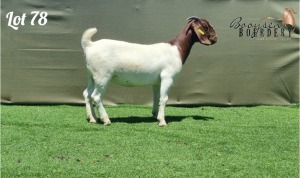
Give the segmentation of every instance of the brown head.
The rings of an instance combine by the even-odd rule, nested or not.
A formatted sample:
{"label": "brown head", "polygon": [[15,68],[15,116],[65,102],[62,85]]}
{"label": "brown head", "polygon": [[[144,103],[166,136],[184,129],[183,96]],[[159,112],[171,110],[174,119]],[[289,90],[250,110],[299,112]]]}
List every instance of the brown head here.
{"label": "brown head", "polygon": [[182,31],[175,38],[168,42],[172,45],[176,45],[178,49],[181,57],[182,63],[183,64],[184,64],[189,54],[192,47],[195,42],[200,42],[201,44],[208,45],[212,45],[217,42],[217,36],[214,29],[213,28],[209,23],[208,21],[204,19],[200,19],[197,17],[190,17],[187,19],[188,23]]}
{"label": "brown head", "polygon": [[201,44],[208,45],[212,45],[217,42],[217,37],[216,33],[214,29],[206,19],[199,19],[198,17],[192,16],[187,19],[188,23],[187,29],[186,33],[188,33],[190,29],[193,32],[195,40],[195,42],[200,42]]}

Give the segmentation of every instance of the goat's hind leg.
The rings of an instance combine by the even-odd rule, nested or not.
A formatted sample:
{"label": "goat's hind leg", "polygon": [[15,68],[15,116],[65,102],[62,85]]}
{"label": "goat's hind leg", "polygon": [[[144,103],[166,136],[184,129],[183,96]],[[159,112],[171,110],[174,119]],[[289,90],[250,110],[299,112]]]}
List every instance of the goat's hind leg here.
{"label": "goat's hind leg", "polygon": [[96,117],[93,105],[92,97],[91,97],[94,90],[94,86],[92,81],[89,81],[93,79],[89,79],[88,87],[87,86],[86,90],[84,90],[83,94],[85,101],[86,106],[87,120],[91,123],[97,123]]}
{"label": "goat's hind leg", "polygon": [[110,125],[111,123],[110,118],[109,120],[108,114],[107,114],[102,102],[102,98],[103,98],[104,91],[100,89],[97,87],[94,91],[92,95],[92,97],[96,105],[96,106],[98,109],[100,115],[100,119],[104,124],[105,125]]}

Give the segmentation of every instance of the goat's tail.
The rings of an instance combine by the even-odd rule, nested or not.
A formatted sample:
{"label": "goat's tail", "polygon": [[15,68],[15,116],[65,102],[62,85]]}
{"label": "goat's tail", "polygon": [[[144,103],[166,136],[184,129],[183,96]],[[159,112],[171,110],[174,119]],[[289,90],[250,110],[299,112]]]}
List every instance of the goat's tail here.
{"label": "goat's tail", "polygon": [[83,48],[85,48],[91,45],[92,43],[91,38],[97,31],[97,29],[95,28],[89,28],[91,29],[87,29],[83,34],[81,42]]}

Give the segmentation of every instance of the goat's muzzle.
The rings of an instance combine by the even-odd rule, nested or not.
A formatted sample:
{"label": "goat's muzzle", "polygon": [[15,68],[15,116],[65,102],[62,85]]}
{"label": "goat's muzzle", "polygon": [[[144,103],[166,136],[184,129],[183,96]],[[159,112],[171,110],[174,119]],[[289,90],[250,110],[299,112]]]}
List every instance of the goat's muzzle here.
{"label": "goat's muzzle", "polygon": [[212,35],[209,37],[209,41],[211,42],[211,45],[215,44],[217,41],[217,35]]}

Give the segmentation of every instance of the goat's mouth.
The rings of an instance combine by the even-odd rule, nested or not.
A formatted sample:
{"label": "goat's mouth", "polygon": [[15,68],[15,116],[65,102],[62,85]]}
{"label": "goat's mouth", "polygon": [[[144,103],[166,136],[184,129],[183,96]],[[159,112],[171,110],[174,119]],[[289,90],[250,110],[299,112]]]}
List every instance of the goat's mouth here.
{"label": "goat's mouth", "polygon": [[212,43],[209,45],[212,45],[216,43],[217,41],[217,35],[213,35],[209,37],[209,41]]}
{"label": "goat's mouth", "polygon": [[217,41],[217,35],[209,35],[205,36],[199,36],[199,42],[204,45],[209,46],[215,44]]}
{"label": "goat's mouth", "polygon": [[214,45],[217,41],[218,40],[209,40],[211,39],[208,40],[204,42],[199,42],[202,44],[206,46]]}

